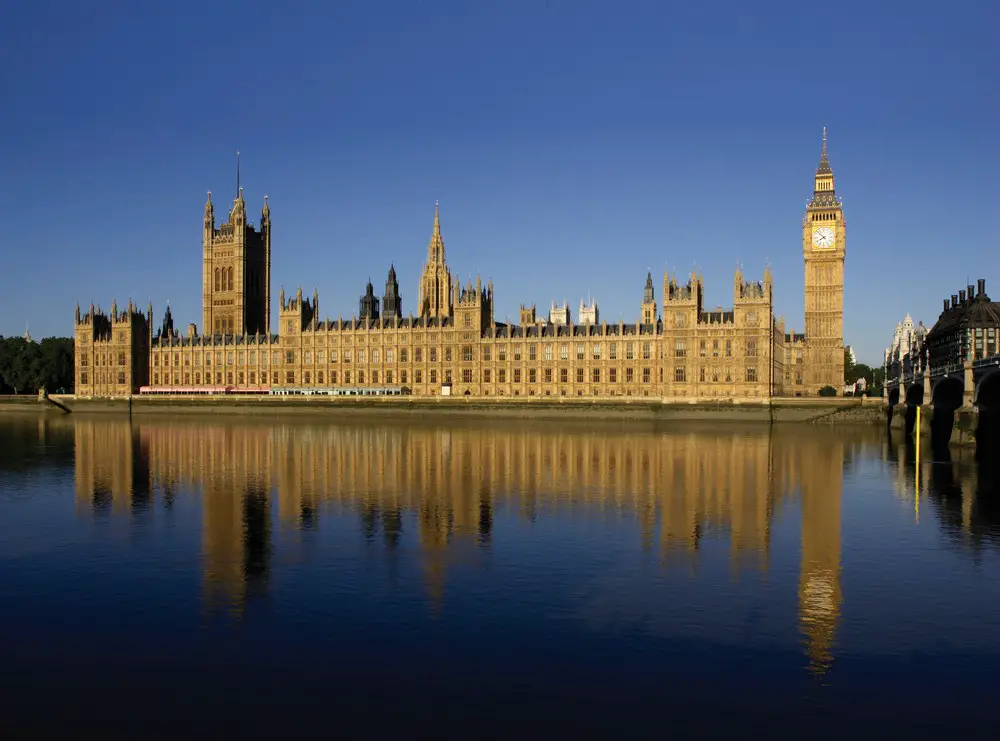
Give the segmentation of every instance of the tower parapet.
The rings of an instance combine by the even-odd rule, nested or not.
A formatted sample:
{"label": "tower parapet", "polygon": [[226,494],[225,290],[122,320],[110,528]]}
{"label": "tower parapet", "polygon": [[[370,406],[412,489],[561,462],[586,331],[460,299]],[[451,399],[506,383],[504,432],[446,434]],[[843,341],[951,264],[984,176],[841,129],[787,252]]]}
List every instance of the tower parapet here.
{"label": "tower parapet", "polygon": [[580,325],[591,325],[595,326],[600,324],[598,303],[596,299],[591,299],[589,304],[582,300],[581,301],[578,316]]}
{"label": "tower parapet", "polygon": [[571,326],[572,324],[570,308],[566,300],[561,306],[553,301],[549,313],[549,323],[558,326]]}
{"label": "tower parapet", "polygon": [[702,311],[703,301],[703,282],[701,276],[693,270],[686,284],[680,284],[676,276],[672,276],[666,271],[664,275],[663,300],[663,313],[664,327],[683,328],[693,327],[697,323]]}
{"label": "tower parapet", "polygon": [[314,292],[313,299],[304,298],[302,288],[298,287],[295,296],[286,300],[283,288],[279,294],[280,328],[283,334],[294,336],[309,328],[318,321],[318,292]]}
{"label": "tower parapet", "polygon": [[532,325],[536,323],[536,308],[535,304],[526,305],[521,303],[519,311],[519,324],[522,326]]}
{"label": "tower parapet", "polygon": [[120,311],[116,301],[112,301],[111,310],[106,313],[92,304],[87,314],[81,315],[77,306],[74,336],[75,388],[77,396],[127,397],[138,392],[140,386],[148,384],[149,366],[150,329],[152,320],[152,310],[146,316],[131,300]]}
{"label": "tower parapet", "polygon": [[478,333],[493,323],[493,297],[492,280],[487,287],[483,288],[481,277],[477,276],[474,286],[470,278],[467,286],[463,288],[456,282],[454,302],[455,322],[459,330],[473,330]]}

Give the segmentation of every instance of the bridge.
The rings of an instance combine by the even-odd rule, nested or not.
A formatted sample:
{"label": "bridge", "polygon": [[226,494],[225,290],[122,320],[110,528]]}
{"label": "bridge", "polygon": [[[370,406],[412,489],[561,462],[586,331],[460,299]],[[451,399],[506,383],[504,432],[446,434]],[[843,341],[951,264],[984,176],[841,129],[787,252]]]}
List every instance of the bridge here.
{"label": "bridge", "polygon": [[993,409],[1000,405],[1000,354],[977,360],[915,370],[904,366],[903,372],[896,378],[886,379],[885,386],[889,405],[894,405],[902,402],[909,406],[924,405],[945,405],[952,409],[980,407],[984,406]]}
{"label": "bridge", "polygon": [[905,405],[904,425],[908,435],[913,431],[917,408],[930,407],[925,417],[929,424],[933,444],[947,445],[956,429],[960,436],[959,442],[976,441],[977,453],[985,454],[991,446],[986,439],[994,440],[1000,431],[1000,354],[985,358],[921,369],[906,364],[897,378],[887,379],[885,386],[888,404],[889,423],[892,424],[893,408],[899,404]]}

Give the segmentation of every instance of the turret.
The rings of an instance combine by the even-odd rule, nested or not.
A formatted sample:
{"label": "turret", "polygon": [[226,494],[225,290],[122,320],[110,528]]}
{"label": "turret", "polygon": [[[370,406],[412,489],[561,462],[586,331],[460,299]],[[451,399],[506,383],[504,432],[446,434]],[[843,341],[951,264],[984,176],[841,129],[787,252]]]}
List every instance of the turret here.
{"label": "turret", "polygon": [[521,304],[520,307],[519,318],[521,326],[528,326],[536,323],[536,308],[534,304],[529,305]]}
{"label": "turret", "polygon": [[369,278],[366,287],[365,292],[361,297],[359,301],[359,319],[364,323],[369,324],[373,323],[379,319],[379,300],[374,294],[373,284]]}
{"label": "turret", "polygon": [[211,191],[208,191],[204,212],[204,229],[207,239],[210,239],[215,226],[214,213],[214,206],[211,197]]}
{"label": "turret", "polygon": [[666,271],[664,275],[664,293],[662,302],[663,308],[664,325],[677,328],[682,327],[695,326],[701,313],[703,293],[702,284],[698,275],[693,269],[686,284],[679,284],[678,279]]}
{"label": "turret", "polygon": [[382,300],[382,314],[384,320],[389,321],[394,319],[398,321],[402,318],[402,310],[401,299],[397,280],[394,265],[391,264],[385,285],[385,291]]}
{"label": "turret", "polygon": [[599,324],[599,309],[596,299],[592,299],[589,305],[581,299],[580,308],[578,314],[578,320],[581,325],[595,325]]}
{"label": "turret", "polygon": [[657,308],[651,271],[648,271],[643,293],[643,300],[641,308],[641,320],[644,325],[652,325],[656,324],[657,318]]}

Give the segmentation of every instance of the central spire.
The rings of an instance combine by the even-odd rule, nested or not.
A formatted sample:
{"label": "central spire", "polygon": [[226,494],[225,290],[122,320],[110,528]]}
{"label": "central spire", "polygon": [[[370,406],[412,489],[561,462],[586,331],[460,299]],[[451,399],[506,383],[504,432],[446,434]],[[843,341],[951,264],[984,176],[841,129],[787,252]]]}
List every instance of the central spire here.
{"label": "central spire", "polygon": [[241,197],[242,193],[240,178],[240,154],[239,149],[236,154],[237,156],[237,162],[236,185],[236,197],[237,199]]}
{"label": "central spire", "polygon": [[428,262],[432,264],[445,264],[445,250],[441,233],[439,210],[439,202],[436,200],[432,235],[428,249]]}

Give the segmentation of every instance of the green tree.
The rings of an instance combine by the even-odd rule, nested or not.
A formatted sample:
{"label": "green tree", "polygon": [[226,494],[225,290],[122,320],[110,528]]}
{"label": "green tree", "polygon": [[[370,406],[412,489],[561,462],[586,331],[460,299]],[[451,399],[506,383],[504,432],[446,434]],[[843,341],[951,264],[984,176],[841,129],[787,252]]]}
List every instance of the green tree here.
{"label": "green tree", "polygon": [[846,380],[848,384],[854,384],[861,379],[865,379],[870,386],[874,379],[874,372],[871,367],[862,363],[852,366],[850,373],[846,374]]}
{"label": "green tree", "polygon": [[74,382],[74,341],[70,338],[46,338],[39,344],[39,351],[41,363],[41,374],[38,380],[39,384],[44,386],[49,392],[63,389],[68,392],[72,390]]}
{"label": "green tree", "polygon": [[23,337],[0,339],[0,383],[4,388],[16,394],[35,393],[42,387],[52,391],[61,388],[71,391],[73,387],[74,369],[73,340],[69,338],[47,338],[40,343],[28,342]]}
{"label": "green tree", "polygon": [[832,386],[827,385],[821,388],[818,392],[818,396],[828,397],[832,397],[837,395],[837,390]]}
{"label": "green tree", "polygon": [[856,366],[852,359],[849,349],[845,347],[844,352],[844,360],[845,382],[847,385],[856,382],[857,378],[854,374]]}
{"label": "green tree", "polygon": [[885,371],[884,367],[878,367],[873,369],[873,385],[880,390],[883,388],[885,381]]}

